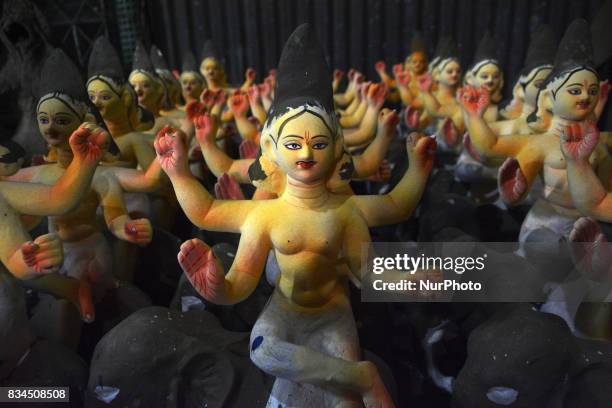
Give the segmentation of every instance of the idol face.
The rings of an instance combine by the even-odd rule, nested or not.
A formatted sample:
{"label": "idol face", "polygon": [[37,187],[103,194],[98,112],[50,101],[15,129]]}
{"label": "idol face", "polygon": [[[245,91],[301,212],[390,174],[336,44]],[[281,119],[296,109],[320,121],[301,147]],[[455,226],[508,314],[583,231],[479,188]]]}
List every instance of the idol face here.
{"label": "idol face", "polygon": [[129,81],[137,95],[139,104],[152,112],[155,112],[158,104],[161,99],[163,90],[161,84],[160,84],[150,76],[142,72],[134,72],[129,76]]}
{"label": "idol face", "polygon": [[181,74],[180,83],[181,81],[182,92],[184,97],[191,100],[198,99],[204,88],[203,82],[199,76],[194,73],[190,72],[185,72]]}
{"label": "idol face", "polygon": [[554,115],[568,120],[579,121],[587,119],[594,109],[599,99],[599,79],[593,72],[585,69],[581,69],[566,76],[560,86],[555,81],[549,86],[552,86],[552,110]]}
{"label": "idol face", "polygon": [[459,63],[453,60],[438,68],[438,79],[441,84],[452,87],[459,85],[461,78],[462,71]]}
{"label": "idol face", "polygon": [[200,71],[205,78],[207,82],[219,82],[221,78],[222,72],[219,62],[215,59],[210,57],[203,60],[200,67]]}
{"label": "idol face", "polygon": [[475,87],[481,87],[489,91],[490,94],[494,94],[499,88],[501,84],[501,72],[499,68],[496,64],[492,63],[487,63],[478,70],[474,75],[474,79],[473,79]]}
{"label": "idol face", "polygon": [[410,58],[410,68],[413,73],[417,75],[421,75],[426,71],[427,67],[427,61],[425,55],[421,52],[413,52]]}
{"label": "idol face", "polygon": [[540,89],[544,81],[550,72],[551,72],[552,68],[537,68],[533,70],[537,71],[534,76],[533,71],[529,73],[528,78],[528,82],[523,85],[524,89],[524,101],[527,105],[532,106],[536,105],[537,96]]}
{"label": "idol face", "polygon": [[87,89],[90,100],[105,120],[124,116],[124,112],[125,108],[120,97],[110,86],[107,82],[99,79],[95,79],[90,81]]}
{"label": "idol face", "polygon": [[274,156],[277,164],[288,177],[305,184],[315,184],[326,181],[327,176],[333,171],[335,165],[334,148],[334,139],[328,126],[318,115],[306,111],[300,114],[293,115],[289,113],[278,119],[274,125],[277,136],[275,144]]}
{"label": "idol face", "polygon": [[55,147],[68,147],[68,141],[70,136],[80,125],[82,121],[78,117],[66,104],[66,102],[57,98],[50,98],[43,101],[38,107],[37,116],[38,128],[43,138],[48,145]]}

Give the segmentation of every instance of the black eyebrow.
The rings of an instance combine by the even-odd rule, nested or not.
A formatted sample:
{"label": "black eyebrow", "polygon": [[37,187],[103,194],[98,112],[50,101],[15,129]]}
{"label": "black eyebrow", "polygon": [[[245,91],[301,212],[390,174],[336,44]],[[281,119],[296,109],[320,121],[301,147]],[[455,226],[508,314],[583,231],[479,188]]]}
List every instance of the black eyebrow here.
{"label": "black eyebrow", "polygon": [[291,135],[282,136],[282,138],[293,137],[301,139],[305,139],[303,137],[298,135],[294,135],[290,134]]}
{"label": "black eyebrow", "polygon": [[327,138],[327,136],[325,135],[317,135],[313,137],[312,138],[312,139],[319,138]]}
{"label": "black eyebrow", "polygon": [[576,85],[579,86],[583,86],[582,84],[578,83],[573,83],[571,84],[566,85],[568,86],[568,87]]}

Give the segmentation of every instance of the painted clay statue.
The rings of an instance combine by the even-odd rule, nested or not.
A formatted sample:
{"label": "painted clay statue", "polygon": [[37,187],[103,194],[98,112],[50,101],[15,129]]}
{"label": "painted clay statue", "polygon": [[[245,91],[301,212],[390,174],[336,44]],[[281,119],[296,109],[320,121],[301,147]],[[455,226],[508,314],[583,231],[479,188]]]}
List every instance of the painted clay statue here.
{"label": "painted clay statue", "polygon": [[436,143],[430,138],[421,138],[415,146],[409,144],[410,168],[396,187],[386,196],[349,196],[332,194],[324,185],[343,153],[342,137],[334,114],[329,72],[322,49],[309,25],[301,25],[290,37],[280,59],[276,95],[262,134],[262,155],[271,165],[279,167],[287,176],[285,190],[277,200],[249,200],[215,201],[189,172],[181,134],[169,134],[155,141],[161,165],[170,177],[180,203],[190,220],[200,227],[212,230],[240,232],[242,238],[233,264],[226,276],[207,245],[197,239],[183,243],[178,260],[194,286],[208,301],[220,304],[234,304],[246,298],[254,289],[264,269],[269,250],[275,250],[281,274],[271,301],[254,326],[251,336],[251,359],[261,369],[277,377],[268,406],[336,406],[340,404],[389,407],[394,406],[373,364],[361,360],[355,324],[347,297],[346,279],[349,274],[359,281],[361,244],[369,240],[368,227],[398,222],[408,217],[417,205],[432,166],[432,150]]}
{"label": "painted clay statue", "polygon": [[163,54],[157,46],[153,45],[150,51],[150,59],[155,69],[156,73],[163,83],[167,92],[167,105],[159,112],[163,116],[168,116],[180,119],[185,117],[184,112],[178,109],[178,108],[181,103],[181,95],[182,91],[181,84],[171,71]]}
{"label": "painted clay statue", "polygon": [[[223,90],[232,94],[236,89],[229,86],[225,70],[222,64],[223,59],[214,42],[209,39],[204,44],[201,55],[200,73],[204,76],[206,83],[206,88],[214,92],[221,90]],[[249,67],[245,74],[245,81],[239,88],[242,92],[246,92],[249,87],[253,85],[255,78],[255,71]]]}
{"label": "painted clay statue", "polygon": [[486,32],[479,45],[475,54],[472,65],[466,72],[465,82],[469,85],[476,88],[482,88],[489,93],[489,99],[490,103],[484,114],[485,121],[490,122],[495,122],[498,118],[498,105],[502,97],[502,91],[504,82],[502,69],[498,61],[497,56],[499,47],[496,39],[491,36],[489,32]]}
{"label": "painted clay statue", "polygon": [[[580,125],[592,120],[594,110],[599,98],[599,78],[591,62],[592,54],[589,28],[585,20],[575,20],[567,29],[556,56],[553,69],[543,83],[537,98],[536,120],[540,120],[547,110],[552,112],[552,119],[548,130],[537,137],[525,135],[510,135],[498,138],[491,130],[483,116],[488,107],[489,91],[468,88],[461,93],[460,100],[465,109],[468,126],[475,148],[485,156],[514,158],[512,166],[505,169],[505,174],[500,176],[500,193],[508,203],[519,203],[529,191],[536,176],[541,174],[544,184],[543,196],[533,206],[522,225],[519,239],[522,243],[526,236],[535,229],[546,227],[567,238],[579,214],[568,190],[566,163],[559,147],[561,133],[569,126]],[[606,153],[604,148],[590,158],[595,166]]]}
{"label": "painted clay statue", "polygon": [[[596,149],[602,144],[607,147],[609,154],[611,150],[610,140],[611,142],[610,132],[600,132],[592,122],[584,124],[568,126],[561,135],[561,150],[567,162],[567,175],[569,189],[575,206],[582,215],[606,222],[612,222],[612,199],[609,194],[612,189],[611,177],[599,177],[594,171],[589,160]],[[606,32],[612,13],[612,1],[608,0],[602,6],[595,17],[591,25],[591,30],[593,45],[593,61],[597,68],[612,57],[612,47],[601,34]],[[606,103],[609,90],[608,82],[601,82],[599,100],[598,104],[603,111],[602,98]],[[598,171],[599,175],[611,173],[612,161],[611,156],[608,155]]]}
{"label": "painted clay statue", "polygon": [[[560,148],[561,137],[564,133],[577,134],[594,132],[590,123],[595,117],[595,110],[600,94],[600,82],[592,60],[592,49],[589,27],[586,21],[580,19],[574,21],[568,28],[559,46],[552,71],[544,81],[537,98],[535,121],[542,122],[546,112],[553,112],[549,130],[537,135],[510,135],[498,138],[491,130],[483,118],[483,114],[488,104],[489,93],[470,88],[460,94],[460,99],[466,111],[466,118],[474,146],[485,156],[514,158],[500,170],[500,193],[508,203],[519,203],[530,190],[537,175],[541,176],[544,186],[542,194],[531,208],[521,227],[519,238],[522,251],[529,236],[540,233],[555,236],[560,240],[568,240],[575,223],[580,216],[568,187],[568,174],[566,160]],[[579,281],[568,281],[555,286],[549,294],[548,299],[541,310],[557,314],[564,319],[571,329],[575,330],[574,320],[580,303],[589,289]],[[609,153],[601,143],[589,158],[590,165],[598,171],[603,183],[607,183],[610,177],[609,166],[601,166]]]}
{"label": "painted clay statue", "polygon": [[506,120],[489,123],[491,128],[498,136],[512,134],[532,134],[547,128],[550,121],[548,114],[535,130],[528,125],[528,118],[536,109],[536,99],[541,85],[552,69],[556,48],[556,42],[552,30],[547,26],[543,26],[533,34],[523,68],[517,81],[513,88],[513,99],[504,111],[518,113],[513,117],[509,117],[502,112],[502,116],[507,116]]}
{"label": "painted clay statue", "polygon": [[[43,272],[50,272],[62,262],[63,255],[55,234],[40,237],[32,243],[19,219],[19,215],[48,216],[58,216],[71,210],[82,198],[88,189],[97,165],[109,143],[109,135],[90,123],[78,129],[70,138],[70,148],[74,155],[74,159],[59,178],[50,185],[18,182],[7,180],[0,181],[0,203],[6,216],[1,226],[2,236],[2,262],[17,278],[26,279],[38,276]],[[0,147],[3,179],[10,179],[20,168],[18,145],[4,141]]]}
{"label": "painted clay statue", "polygon": [[[91,321],[94,317],[90,299],[82,299],[93,295],[93,301],[100,300],[105,291],[116,284],[112,272],[112,254],[104,236],[98,230],[96,218],[96,208],[100,205],[108,228],[117,238],[143,246],[151,241],[152,231],[150,222],[146,219],[130,219],[124,204],[122,185],[115,175],[112,167],[100,167],[96,171],[92,180],[90,190],[76,208],[66,214],[49,218],[49,228],[58,234],[64,245],[64,264],[59,273],[78,279],[81,284],[80,303],[84,320]],[[55,147],[58,155],[58,162],[23,169],[14,175],[11,179],[33,183],[52,184],[65,173],[66,169],[75,158],[68,143],[69,135],[78,130],[83,122],[91,119],[86,106],[87,95],[79,77],[77,69],[61,50],[55,50],[45,62],[42,73],[44,87],[39,90],[40,95],[37,111],[40,132],[47,142]]]}
{"label": "painted clay statue", "polygon": [[582,215],[593,217],[605,222],[612,222],[612,194],[608,192],[612,190],[611,177],[606,180],[608,184],[604,185],[594,170],[589,160],[599,143],[599,131],[593,123],[570,125],[561,133],[561,150],[566,160],[568,185],[574,205]]}
{"label": "painted clay statue", "polygon": [[406,108],[406,123],[409,128],[416,129],[422,129],[428,126],[429,122],[429,118],[426,112],[424,112],[424,103],[418,83],[423,76],[428,74],[428,66],[426,46],[424,41],[420,32],[415,32],[411,44],[411,54],[406,60],[404,66],[404,73],[403,81],[396,82],[399,90],[401,100]]}
{"label": "painted clay statue", "polygon": [[165,84],[157,74],[148,53],[142,43],[138,42],[135,49],[132,66],[132,70],[129,76],[129,82],[134,89],[137,95],[139,104],[154,115],[155,121],[154,127],[146,132],[154,135],[162,128],[167,125],[180,126],[180,122],[172,118],[161,115],[162,108],[168,108],[167,91]]}
{"label": "painted clay statue", "polygon": [[[33,242],[20,221],[20,207],[14,208],[10,206],[8,201],[4,197],[5,191],[4,186],[10,187],[5,193],[10,193],[11,181],[0,181],[0,208],[5,216],[0,227],[0,236],[2,244],[0,248],[0,260],[7,270],[18,279],[30,279],[48,273],[56,272],[63,261],[63,253],[61,243],[57,234],[52,233],[39,236]],[[0,177],[7,177],[12,175],[20,169],[25,152],[21,146],[11,140],[0,143]],[[38,184],[30,193],[45,193],[44,189],[50,189]],[[77,200],[82,193],[76,195]],[[75,196],[70,198],[75,202]],[[21,185],[22,189],[28,185]]]}
{"label": "painted clay statue", "polygon": [[[443,38],[437,48],[436,56],[432,62],[432,74],[423,75],[418,82],[419,86],[427,113],[434,118],[438,118],[437,130],[438,140],[448,146],[453,146],[459,142],[459,135],[463,134],[465,129],[462,110],[456,99],[456,93],[461,83],[462,72],[456,43],[451,37]],[[432,87],[434,82],[438,84],[436,92],[432,92]]]}
{"label": "painted clay statue", "polygon": [[347,87],[343,93],[338,93],[334,94],[334,101],[339,107],[344,108],[348,107],[352,102],[355,97],[356,89],[356,85],[364,81],[364,76],[360,73],[353,69],[351,69],[347,75],[348,82]]}
{"label": "painted clay statue", "polygon": [[[603,185],[601,181],[595,173],[589,160],[599,141],[599,132],[595,125],[591,123],[581,125],[577,124],[568,127],[561,133],[561,150],[567,162],[567,176],[569,189],[575,206],[583,216],[574,223],[570,236],[570,241],[574,243],[572,247],[578,268],[589,279],[597,281],[605,281],[612,278],[612,252],[597,220],[608,222],[612,222],[612,183],[607,179],[607,185]],[[609,328],[609,323],[604,325]]]}
{"label": "painted clay statue", "polygon": [[115,49],[105,37],[101,36],[95,42],[89,59],[87,89],[91,101],[101,115],[108,130],[120,150],[120,160],[125,163],[127,167],[134,167],[139,166],[143,169],[147,169],[156,156],[149,142],[151,138],[138,131],[143,112],[138,106],[137,98],[131,86],[125,81],[122,66],[118,55]]}
{"label": "painted clay statue", "polygon": [[[253,183],[258,189],[255,197],[260,198],[264,191],[275,196],[282,194],[286,184],[285,175],[267,165],[265,160],[260,154],[254,159],[245,159],[235,160],[229,157],[217,145],[215,141],[219,120],[214,117],[205,114],[195,119],[196,127],[196,136],[207,164],[209,168],[217,178],[221,178],[223,174],[227,174],[241,184]],[[395,134],[395,127],[399,120],[396,113],[388,109],[383,109],[378,116],[376,131],[376,137],[361,155],[350,155],[346,152],[337,167],[340,171],[345,166],[344,171],[335,172],[327,183],[328,189],[334,193],[343,194],[353,194],[348,183],[351,179],[365,179],[374,175],[382,165],[384,157]],[[384,94],[378,96],[380,101],[384,102]],[[258,165],[252,166],[257,161]],[[262,171],[265,177],[261,176]]]}
{"label": "painted clay statue", "polygon": [[[498,121],[498,104],[501,100],[501,92],[503,88],[503,73],[496,57],[499,51],[498,42],[487,31],[479,43],[471,66],[466,72],[464,81],[470,86],[481,89],[488,93],[489,103],[483,117],[487,123]],[[458,179],[472,184],[471,191],[478,201],[491,202],[498,200],[497,187],[497,181],[498,167],[503,163],[502,159],[480,154],[480,152],[472,146],[471,135],[472,130],[468,129],[463,138],[464,147],[457,161],[455,169],[455,174]]]}
{"label": "painted clay statue", "polygon": [[181,73],[180,79],[182,90],[182,95],[186,105],[191,102],[198,101],[205,87],[205,80],[198,70],[195,57],[191,51],[187,51],[183,58],[182,72]]}

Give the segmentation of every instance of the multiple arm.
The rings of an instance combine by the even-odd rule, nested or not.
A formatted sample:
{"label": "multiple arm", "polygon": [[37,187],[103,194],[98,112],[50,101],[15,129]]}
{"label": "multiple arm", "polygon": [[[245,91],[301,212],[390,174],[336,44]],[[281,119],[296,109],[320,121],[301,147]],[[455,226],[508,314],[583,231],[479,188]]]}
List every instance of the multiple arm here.
{"label": "multiple arm", "polygon": [[361,179],[366,178],[376,173],[388,150],[389,146],[395,135],[395,127],[399,123],[399,119],[396,113],[385,108],[379,115],[378,122],[377,136],[374,140],[362,154],[353,156],[354,172],[354,178]]}
{"label": "multiple arm", "polygon": [[11,207],[21,214],[45,216],[58,215],[68,212],[77,204],[88,190],[98,162],[102,157],[108,145],[109,135],[100,128],[92,124],[84,123],[71,136],[69,141],[75,157],[64,173],[53,186],[49,186],[30,183],[6,182],[0,182],[0,193]]}
{"label": "multiple arm", "polygon": [[569,127],[562,133],[561,142],[561,149],[567,160],[567,171],[569,187],[575,205],[582,214],[593,217],[606,222],[612,222],[612,195],[606,190],[597,176],[588,160],[598,143],[599,133],[594,123],[583,127],[578,125]]}
{"label": "multiple arm", "polygon": [[401,222],[410,216],[416,207],[422,195],[428,177],[433,165],[433,154],[436,144],[432,138],[426,137],[417,138],[414,132],[407,141],[410,166],[400,181],[390,193],[383,195],[351,196],[351,199],[361,213],[368,226],[373,227]]}
{"label": "multiple arm", "polygon": [[159,134],[155,142],[155,146],[161,166],[169,177],[180,205],[191,222],[200,228],[216,231],[235,232],[240,232],[240,229],[249,213],[256,207],[258,201],[246,200],[237,200],[225,201],[215,200],[201,184],[191,173],[188,166],[184,135],[179,131]]}
{"label": "multiple arm", "polygon": [[206,115],[199,115],[196,119],[196,137],[200,145],[205,160],[207,165],[213,174],[217,177],[221,177],[222,174],[226,173],[242,184],[247,184],[251,182],[248,176],[248,170],[254,159],[245,159],[235,160],[229,157],[223,150],[218,147],[215,138],[217,132],[218,124],[217,120],[214,116]]}

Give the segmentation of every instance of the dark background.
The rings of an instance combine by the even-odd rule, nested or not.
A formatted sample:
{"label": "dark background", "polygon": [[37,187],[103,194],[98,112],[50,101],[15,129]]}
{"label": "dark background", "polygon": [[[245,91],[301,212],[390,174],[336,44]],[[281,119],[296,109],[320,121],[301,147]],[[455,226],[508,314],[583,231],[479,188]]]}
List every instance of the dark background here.
{"label": "dark background", "polygon": [[373,64],[382,58],[389,65],[402,61],[408,53],[413,32],[422,31],[432,54],[439,36],[450,34],[454,36],[461,52],[464,65],[469,63],[479,40],[488,28],[499,37],[501,62],[506,74],[506,90],[512,85],[522,65],[531,32],[542,23],[550,24],[560,39],[569,22],[574,18],[583,17],[591,21],[602,0],[35,0],[50,24],[53,44],[62,44],[75,59],[85,63],[91,43],[99,33],[107,33],[123,54],[128,69],[135,38],[142,37],[147,45],[156,44],[164,52],[172,67],[180,69],[183,53],[190,48],[198,55],[205,40],[212,37],[225,58],[225,65],[230,82],[241,82],[245,68],[250,66],[258,70],[260,80],[268,69],[275,67],[285,40],[298,24],[308,21],[314,25],[325,47],[331,66],[345,70],[352,66],[374,78]]}

